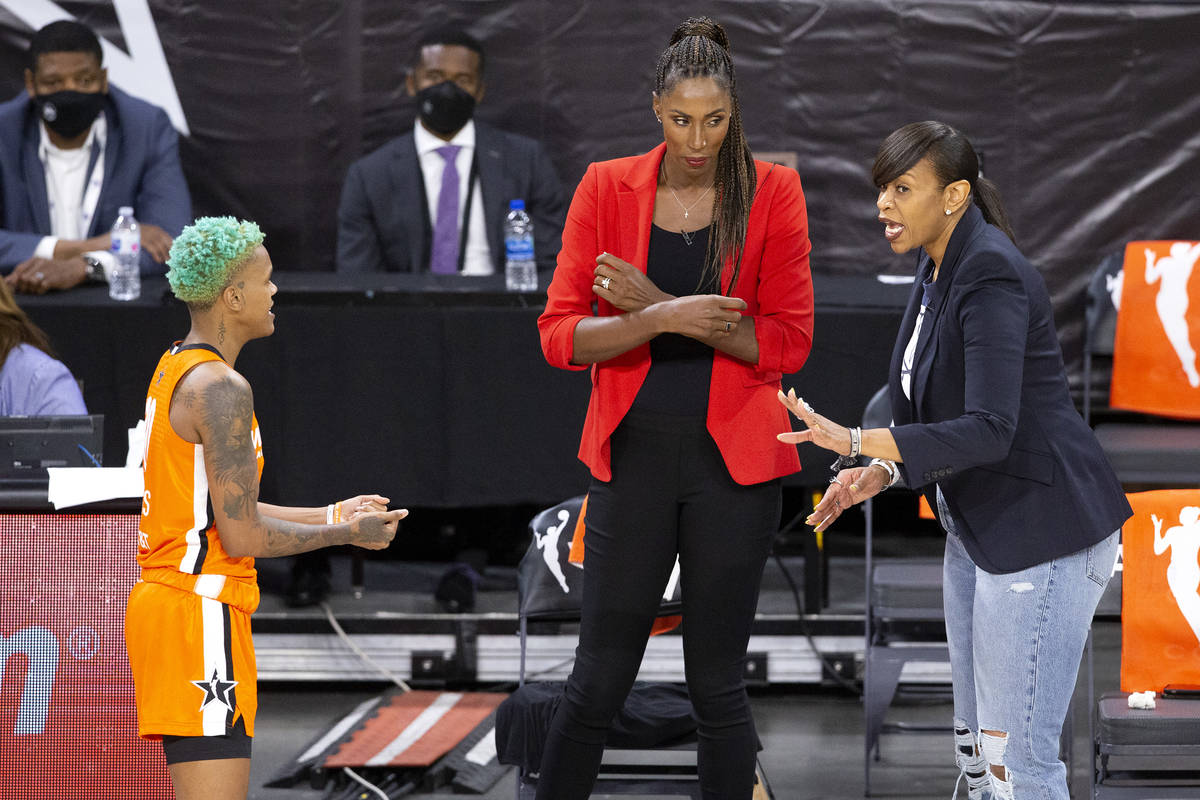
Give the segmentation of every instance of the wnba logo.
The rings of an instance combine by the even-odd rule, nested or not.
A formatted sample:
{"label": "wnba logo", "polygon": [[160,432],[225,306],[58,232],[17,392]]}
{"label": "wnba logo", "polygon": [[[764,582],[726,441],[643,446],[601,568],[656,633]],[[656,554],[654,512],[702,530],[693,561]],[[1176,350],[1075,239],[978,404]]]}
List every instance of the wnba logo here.
{"label": "wnba logo", "polygon": [[6,637],[0,634],[0,683],[2,683],[6,666],[10,655],[24,654],[28,661],[25,683],[21,696],[16,722],[13,731],[13,735],[41,734],[45,726],[59,659],[59,641],[51,631],[41,626],[32,626],[17,631]]}

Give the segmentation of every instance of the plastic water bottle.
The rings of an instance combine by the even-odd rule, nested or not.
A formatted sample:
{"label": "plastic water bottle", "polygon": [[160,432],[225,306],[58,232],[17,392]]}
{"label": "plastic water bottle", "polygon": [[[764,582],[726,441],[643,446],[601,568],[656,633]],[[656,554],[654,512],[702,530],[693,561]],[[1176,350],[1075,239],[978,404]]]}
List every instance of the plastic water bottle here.
{"label": "plastic water bottle", "polygon": [[504,235],[506,254],[505,270],[506,286],[508,291],[528,292],[537,290],[537,273],[534,248],[533,223],[525,210],[524,199],[512,199],[510,203],[510,210],[505,219],[504,226]]}
{"label": "plastic water bottle", "polygon": [[109,276],[109,294],[112,299],[126,301],[137,299],[141,290],[139,267],[140,245],[140,226],[134,216],[132,207],[125,206],[119,208],[119,215],[111,231],[111,251],[115,259],[116,263]]}

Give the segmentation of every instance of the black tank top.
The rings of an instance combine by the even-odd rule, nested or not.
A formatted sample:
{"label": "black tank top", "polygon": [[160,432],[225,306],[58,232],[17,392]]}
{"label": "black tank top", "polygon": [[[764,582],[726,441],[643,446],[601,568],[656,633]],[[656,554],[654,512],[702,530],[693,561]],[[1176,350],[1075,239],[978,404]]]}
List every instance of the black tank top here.
{"label": "black tank top", "polygon": [[[659,335],[650,341],[651,357],[650,369],[633,404],[633,409],[684,416],[706,418],[713,356],[713,350],[710,346],[683,335],[668,333]],[[694,232],[690,246],[681,234],[652,225],[647,261],[647,276],[661,290],[676,297],[715,292],[713,287],[699,287],[711,226]]]}

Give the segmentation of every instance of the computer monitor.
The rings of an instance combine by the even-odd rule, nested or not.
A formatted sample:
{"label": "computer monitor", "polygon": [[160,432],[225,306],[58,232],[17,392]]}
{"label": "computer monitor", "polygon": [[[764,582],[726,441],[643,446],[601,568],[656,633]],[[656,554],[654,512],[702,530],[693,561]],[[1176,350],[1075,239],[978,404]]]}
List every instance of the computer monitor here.
{"label": "computer monitor", "polygon": [[22,416],[0,417],[0,483],[9,484],[47,483],[48,479],[47,467],[64,467],[101,466],[103,462],[103,415],[65,415],[40,417]]}

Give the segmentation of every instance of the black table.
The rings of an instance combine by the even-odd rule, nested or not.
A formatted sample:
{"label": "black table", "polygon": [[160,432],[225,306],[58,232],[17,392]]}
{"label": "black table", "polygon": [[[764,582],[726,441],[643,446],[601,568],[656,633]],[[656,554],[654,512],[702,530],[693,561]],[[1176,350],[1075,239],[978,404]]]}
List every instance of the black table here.
{"label": "black table", "polygon": [[[363,491],[379,491],[402,505],[429,507],[549,504],[586,490],[587,473],[575,457],[590,389],[588,374],[549,368],[542,356],[535,322],[545,303],[545,293],[505,293],[502,277],[469,278],[422,275],[354,275],[276,272],[276,335],[247,345],[235,366],[250,380],[265,444],[264,501],[311,506]],[[142,417],[147,382],[160,353],[189,330],[186,308],[169,296],[164,279],[146,280],[140,300],[122,304],[108,299],[105,287],[85,287],[59,294],[19,298],[32,319],[48,333],[63,360],[81,381],[90,412],[106,414],[105,464],[122,464],[126,449],[125,430]],[[882,285],[875,280],[815,275],[816,307],[814,349],[803,371],[783,378],[823,413],[847,424],[859,420],[870,396],[885,380],[888,359],[909,287]],[[809,445],[800,449],[805,471],[789,480],[794,485],[823,485],[829,456]]]}

